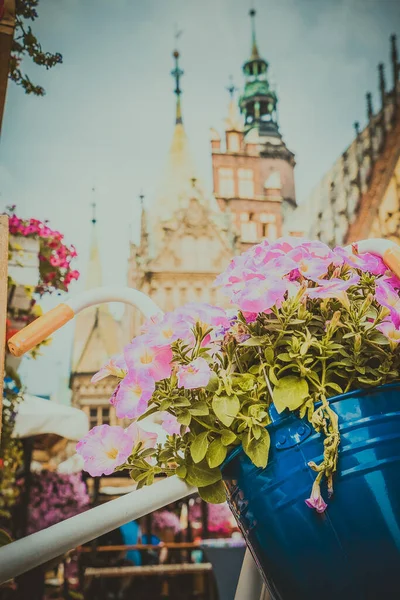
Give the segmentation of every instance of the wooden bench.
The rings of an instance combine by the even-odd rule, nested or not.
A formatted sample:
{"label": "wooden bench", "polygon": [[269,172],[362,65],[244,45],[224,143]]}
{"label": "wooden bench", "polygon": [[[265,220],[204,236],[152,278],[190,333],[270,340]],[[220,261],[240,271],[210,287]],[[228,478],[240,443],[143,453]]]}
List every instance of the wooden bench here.
{"label": "wooden bench", "polygon": [[166,575],[171,576],[193,574],[203,573],[212,571],[212,567],[211,563],[183,563],[179,564],[165,564],[157,565],[135,566],[97,567],[87,567],[84,571],[84,579],[94,577],[114,577],[137,576],[152,576],[156,575],[161,576]]}

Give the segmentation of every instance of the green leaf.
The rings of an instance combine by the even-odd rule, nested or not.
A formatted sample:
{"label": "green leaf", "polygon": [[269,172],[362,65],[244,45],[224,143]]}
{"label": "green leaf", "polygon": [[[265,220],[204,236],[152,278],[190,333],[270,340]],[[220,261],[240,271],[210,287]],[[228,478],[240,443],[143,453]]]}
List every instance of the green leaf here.
{"label": "green leaf", "polygon": [[204,458],[206,454],[208,447],[208,431],[203,432],[196,436],[192,443],[191,442],[190,451],[191,455],[194,462],[197,463],[201,462]]}
{"label": "green leaf", "polygon": [[236,439],[236,435],[233,431],[225,429],[221,431],[221,440],[224,445],[227,446],[231,445]]}
{"label": "green leaf", "polygon": [[275,374],[274,369],[273,367],[270,367],[268,375],[269,380],[275,385],[278,385],[278,380]]}
{"label": "green leaf", "polygon": [[233,379],[233,383],[234,385],[238,385],[243,391],[249,391],[253,389],[254,389],[255,383],[255,378],[253,375],[246,373],[247,374],[236,375]]}
{"label": "green leaf", "polygon": [[194,404],[189,410],[190,414],[194,415],[195,416],[205,416],[209,414],[209,409],[206,402],[204,401],[199,401]]}
{"label": "green leaf", "polygon": [[269,347],[265,349],[264,354],[266,360],[268,364],[268,365],[272,365],[274,362],[274,352],[272,348],[270,347]]}
{"label": "green leaf", "polygon": [[222,481],[219,481],[211,485],[206,486],[199,488],[199,494],[204,501],[214,504],[217,504],[226,502],[226,498],[225,487]]}
{"label": "green leaf", "polygon": [[268,458],[270,445],[270,437],[268,431],[264,429],[264,433],[258,441],[252,436],[250,431],[244,437],[242,441],[244,451],[251,460],[255,466],[265,468],[268,462]]}
{"label": "green leaf", "polygon": [[337,384],[333,382],[328,382],[327,384],[326,382],[326,387],[330,387],[332,389],[336,391],[340,394],[343,394],[343,391],[341,387]]}
{"label": "green leaf", "polygon": [[[174,402],[174,406],[177,407],[187,407],[191,406],[191,403],[189,399],[184,397],[180,397],[179,399]],[[161,410],[161,407],[160,408]]]}
{"label": "green leaf", "polygon": [[260,438],[262,434],[262,429],[260,426],[256,425],[255,424],[252,428],[252,433],[254,437],[256,440],[260,439]]}
{"label": "green leaf", "polygon": [[209,466],[213,468],[217,467],[222,464],[226,457],[227,453],[227,448],[223,444],[220,438],[216,438],[209,446],[206,454],[206,458]]}
{"label": "green leaf", "polygon": [[287,408],[292,411],[295,410],[301,406],[309,395],[309,389],[306,379],[294,376],[287,376],[280,379],[273,392],[273,401],[278,413],[280,413]]}
{"label": "green leaf", "polygon": [[0,547],[4,546],[12,542],[12,540],[8,533],[3,529],[0,529]]}
{"label": "green leaf", "polygon": [[212,372],[210,378],[209,382],[205,388],[206,390],[211,392],[215,392],[218,390],[219,386],[219,378],[215,372]]}
{"label": "green leaf", "polygon": [[380,333],[375,333],[370,339],[371,339],[371,341],[379,345],[388,345],[389,343],[389,339],[382,334]]}
{"label": "green leaf", "polygon": [[252,336],[240,344],[238,345],[243,346],[262,346],[269,340],[269,336]]}
{"label": "green leaf", "polygon": [[212,406],[215,413],[218,419],[227,427],[231,425],[240,408],[240,403],[236,395],[231,396],[214,396],[212,402]]}
{"label": "green leaf", "polygon": [[187,410],[181,412],[181,414],[177,416],[177,419],[180,424],[188,427],[191,421],[191,415],[189,411]]}
{"label": "green leaf", "polygon": [[142,459],[155,455],[157,451],[153,448],[148,448],[141,452],[139,456]]}
{"label": "green leaf", "polygon": [[290,353],[282,353],[277,356],[277,359],[281,360],[283,362],[292,362],[293,358],[288,354]]}
{"label": "green leaf", "polygon": [[206,462],[207,461],[203,461],[197,465],[188,465],[187,469],[187,473],[186,480],[188,484],[199,488],[211,485],[222,479],[221,471],[217,468],[211,469]]}
{"label": "green leaf", "polygon": [[180,465],[176,468],[175,472],[178,477],[184,480],[187,474],[187,467],[184,465]]}

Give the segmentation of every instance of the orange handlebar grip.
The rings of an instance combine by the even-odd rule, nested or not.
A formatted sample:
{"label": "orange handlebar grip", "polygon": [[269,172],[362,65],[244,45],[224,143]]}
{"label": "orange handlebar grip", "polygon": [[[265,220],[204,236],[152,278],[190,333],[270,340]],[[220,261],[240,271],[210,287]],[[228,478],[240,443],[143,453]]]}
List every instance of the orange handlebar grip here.
{"label": "orange handlebar grip", "polygon": [[400,279],[400,247],[392,247],[385,251],[383,255],[383,261],[394,274]]}
{"label": "orange handlebar grip", "polygon": [[14,356],[19,357],[23,355],[45,339],[52,333],[60,328],[74,317],[74,312],[67,304],[61,304],[56,307],[37,319],[14,335],[8,342],[8,346],[10,351]]}

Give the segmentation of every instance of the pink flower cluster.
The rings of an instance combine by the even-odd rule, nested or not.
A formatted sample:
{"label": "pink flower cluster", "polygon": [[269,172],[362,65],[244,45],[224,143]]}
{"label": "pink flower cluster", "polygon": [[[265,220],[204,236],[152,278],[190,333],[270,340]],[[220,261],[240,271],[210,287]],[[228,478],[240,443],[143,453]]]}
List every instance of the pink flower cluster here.
{"label": "pink flower cluster", "polygon": [[[305,297],[312,299],[337,298],[345,303],[347,290],[359,282],[360,276],[356,270],[367,271],[375,275],[384,275],[387,269],[381,258],[368,253],[364,254],[353,253],[343,248],[330,249],[326,244],[318,241],[311,242],[298,238],[280,238],[272,244],[266,240],[233,259],[227,269],[216,279],[216,283],[247,318],[254,320],[254,316],[261,312],[268,313],[273,308],[280,308],[285,299],[294,295],[303,287]],[[348,275],[339,277],[342,265],[350,267]]]}
{"label": "pink flower cluster", "polygon": [[167,529],[171,529],[176,536],[181,530],[181,526],[179,517],[174,512],[167,510],[160,510],[162,511],[157,511],[152,514],[152,525],[155,530],[161,531]]}
{"label": "pink flower cluster", "polygon": [[35,238],[40,240],[40,252],[39,256],[41,281],[40,281],[36,291],[41,294],[52,291],[56,289],[67,291],[71,282],[78,279],[80,275],[78,271],[71,268],[71,260],[77,256],[76,248],[72,245],[68,246],[63,243],[64,236],[58,231],[53,230],[45,223],[33,218],[25,220],[18,217],[12,212],[9,218],[9,230],[12,235]]}
{"label": "pink flower cluster", "polygon": [[[165,315],[157,315],[149,320],[143,328],[143,333],[125,347],[123,355],[112,357],[106,365],[91,379],[96,382],[111,374],[122,379],[118,385],[111,400],[118,418],[136,419],[144,413],[154,392],[157,382],[169,378],[174,370],[178,380],[178,386],[187,389],[194,389],[206,386],[211,378],[211,369],[206,359],[197,358],[187,364],[175,368],[172,361],[173,357],[171,344],[180,338],[190,345],[194,343],[193,326],[201,326],[205,334],[211,327],[229,326],[229,319],[223,309],[202,303],[191,303]],[[126,429],[106,425],[95,427],[77,444],[77,451],[85,459],[85,469],[92,475],[110,474],[119,466],[124,463],[139,440],[155,445],[156,437],[143,431],[139,426],[134,423]],[[164,430],[171,435],[180,432],[180,425],[174,415],[168,412],[161,413]],[[210,335],[205,335],[204,343],[210,342]]]}
{"label": "pink flower cluster", "polygon": [[[208,504],[208,530],[212,533],[222,535],[229,535],[234,527],[232,513],[227,503],[223,503],[219,504]],[[198,501],[189,507],[189,517],[190,521],[196,521],[200,523],[202,519],[201,503]]]}
{"label": "pink flower cluster", "polygon": [[62,474],[45,470],[38,473],[33,473],[32,477],[29,500],[28,511],[28,534],[39,531],[82,512],[88,508],[89,504],[89,497],[80,473],[72,474]]}

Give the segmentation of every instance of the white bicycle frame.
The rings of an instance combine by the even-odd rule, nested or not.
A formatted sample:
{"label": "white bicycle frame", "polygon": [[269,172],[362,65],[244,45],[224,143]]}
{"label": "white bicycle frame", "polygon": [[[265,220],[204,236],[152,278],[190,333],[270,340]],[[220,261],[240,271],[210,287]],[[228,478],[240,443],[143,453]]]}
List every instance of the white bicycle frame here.
{"label": "white bicycle frame", "polygon": [[[130,521],[135,520],[195,492],[195,488],[189,486],[177,477],[173,476],[114,500],[0,548],[0,584],[53,559],[78,546],[104,534]],[[147,318],[163,311],[145,294],[131,288],[102,288],[88,291],[69,300],[50,311],[16,334],[9,342],[10,351],[19,357],[29,350],[87,307],[106,302],[123,302],[138,308]],[[263,584],[250,552],[246,550],[238,585],[235,600],[266,600],[270,597]],[[366,240],[358,243],[358,252],[370,252],[382,257],[388,267],[400,278],[400,248],[393,242],[386,240]]]}

